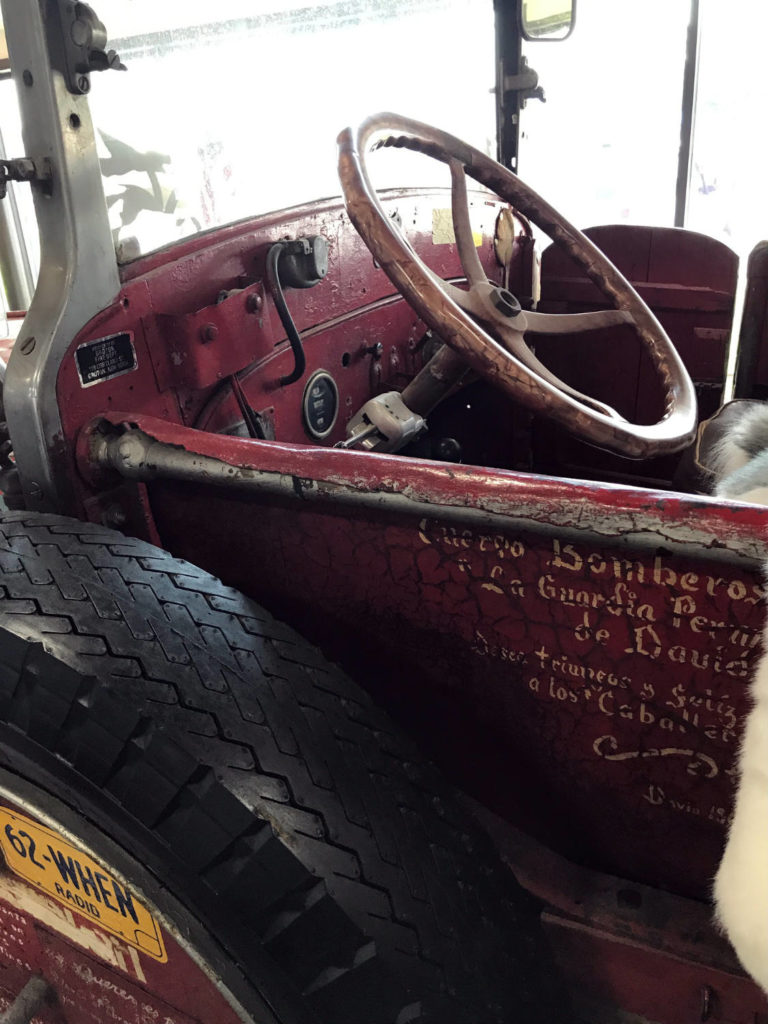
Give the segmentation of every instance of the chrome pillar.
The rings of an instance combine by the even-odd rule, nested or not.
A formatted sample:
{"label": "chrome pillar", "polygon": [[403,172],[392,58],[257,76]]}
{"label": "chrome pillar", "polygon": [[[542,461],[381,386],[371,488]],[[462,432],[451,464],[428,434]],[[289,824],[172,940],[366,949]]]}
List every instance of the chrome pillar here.
{"label": "chrome pillar", "polygon": [[75,334],[97,313],[116,299],[120,284],[103,192],[92,122],[86,97],[70,94],[61,73],[50,66],[45,23],[46,0],[2,0],[3,21],[22,114],[24,155],[49,158],[53,169],[53,195],[47,196],[33,186],[41,246],[41,265],[37,288],[8,366],[4,390],[6,416],[27,502],[30,508],[59,509],[65,502],[66,482],[54,474],[50,454],[62,437],[55,383],[62,359]]}

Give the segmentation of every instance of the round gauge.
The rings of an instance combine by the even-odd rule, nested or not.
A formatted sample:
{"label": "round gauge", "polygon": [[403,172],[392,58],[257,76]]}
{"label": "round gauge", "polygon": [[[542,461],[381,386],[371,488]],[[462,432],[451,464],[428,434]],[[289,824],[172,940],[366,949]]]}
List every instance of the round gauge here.
{"label": "round gauge", "polygon": [[327,371],[318,370],[311,376],[306,385],[303,397],[303,416],[305,428],[313,438],[320,440],[328,436],[332,430],[337,417],[339,404],[338,389],[334,379]]}

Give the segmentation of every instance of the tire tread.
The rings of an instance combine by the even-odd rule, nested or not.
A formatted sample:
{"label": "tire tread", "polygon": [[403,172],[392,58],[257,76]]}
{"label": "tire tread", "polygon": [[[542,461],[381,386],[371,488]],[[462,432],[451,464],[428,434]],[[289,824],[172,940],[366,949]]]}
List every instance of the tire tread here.
{"label": "tire tread", "polygon": [[170,849],[186,849],[190,867],[253,933],[327,1024],[488,1024],[557,1018],[556,1004],[545,996],[533,903],[494,861],[490,845],[459,809],[436,771],[358,687],[290,628],[207,574],[139,540],[122,537],[100,526],[20,511],[0,516],[0,629],[0,708],[2,720],[45,747],[110,796]]}

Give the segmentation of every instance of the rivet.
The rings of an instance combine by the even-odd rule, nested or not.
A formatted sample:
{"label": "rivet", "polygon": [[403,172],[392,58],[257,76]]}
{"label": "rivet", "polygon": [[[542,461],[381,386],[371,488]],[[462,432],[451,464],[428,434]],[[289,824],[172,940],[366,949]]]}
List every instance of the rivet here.
{"label": "rivet", "polygon": [[215,324],[209,323],[200,328],[199,336],[201,341],[204,343],[209,343],[214,341],[218,336],[218,329]]}
{"label": "rivet", "polygon": [[20,347],[22,354],[26,355],[32,353],[36,345],[36,340],[34,336],[28,336],[22,341]]}

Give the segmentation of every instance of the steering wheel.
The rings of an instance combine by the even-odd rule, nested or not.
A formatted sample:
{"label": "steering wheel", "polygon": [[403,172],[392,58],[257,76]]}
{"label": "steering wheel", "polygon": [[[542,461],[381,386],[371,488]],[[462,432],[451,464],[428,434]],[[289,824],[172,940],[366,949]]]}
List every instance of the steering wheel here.
{"label": "steering wheel", "polygon": [[[510,171],[475,148],[431,126],[390,113],[380,113],[364,121],[357,129],[347,128],[339,136],[339,173],[348,215],[378,263],[421,319],[431,327],[464,364],[536,413],[551,417],[585,440],[628,457],[646,458],[678,451],[692,442],[696,424],[696,400],[692,381],[670,339],[644,301],[605,255],[584,235]],[[523,311],[513,295],[489,282],[474,246],[467,198],[466,173],[538,225],[576,261],[616,308],[602,312],[554,315]],[[546,369],[525,343],[525,333],[574,333],[622,323],[630,324],[642,341],[665,391],[665,413],[654,425],[632,424],[609,406],[581,394]],[[449,165],[452,183],[452,212],[458,253],[469,287],[466,291],[440,279],[427,267],[384,211],[368,176],[365,152],[384,146],[402,147],[421,152]]]}

